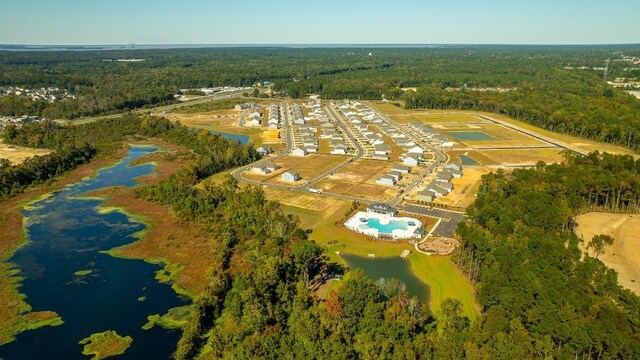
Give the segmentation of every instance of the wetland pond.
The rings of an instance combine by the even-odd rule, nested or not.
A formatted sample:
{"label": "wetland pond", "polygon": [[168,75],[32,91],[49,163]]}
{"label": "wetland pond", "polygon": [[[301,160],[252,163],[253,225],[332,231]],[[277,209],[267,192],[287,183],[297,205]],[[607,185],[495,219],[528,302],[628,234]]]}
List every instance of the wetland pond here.
{"label": "wetland pond", "polygon": [[400,257],[389,257],[371,258],[350,254],[340,254],[341,258],[346,262],[349,268],[353,270],[360,267],[368,277],[376,281],[383,279],[387,280],[394,278],[399,280],[404,283],[410,296],[416,296],[423,304],[428,304],[430,291],[428,285],[421,281],[412,271],[409,261]]}
{"label": "wetland pond", "polygon": [[82,180],[33,203],[23,209],[28,242],[9,259],[21,272],[21,292],[25,294],[34,311],[49,310],[57,312],[65,323],[56,327],[44,327],[16,335],[17,340],[0,347],[0,359],[86,359],[78,342],[92,334],[112,330],[123,336],[130,336],[134,339],[130,347],[119,359],[168,359],[176,348],[180,334],[179,330],[167,330],[156,326],[149,330],[141,330],[150,314],[166,314],[170,308],[187,305],[189,301],[176,294],[168,284],[161,284],[155,278],[155,272],[162,267],[142,261],[116,258],[102,252],[137,241],[136,234],[147,227],[119,211],[98,208],[104,201],[96,198],[84,197],[90,191],[112,186],[135,186],[137,177],[154,173],[154,164],[128,166],[131,161],[158,150],[154,147],[132,146],[127,157],[114,166],[100,170],[95,177]]}

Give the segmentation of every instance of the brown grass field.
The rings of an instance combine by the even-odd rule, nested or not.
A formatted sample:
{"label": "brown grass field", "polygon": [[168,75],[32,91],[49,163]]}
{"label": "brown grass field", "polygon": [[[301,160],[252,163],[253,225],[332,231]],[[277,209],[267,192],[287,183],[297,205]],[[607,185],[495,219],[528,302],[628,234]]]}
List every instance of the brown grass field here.
{"label": "brown grass field", "polygon": [[[277,174],[281,173],[288,170],[291,170],[299,173],[303,181],[311,180],[328,171],[346,161],[347,157],[343,156],[319,154],[311,154],[304,157],[286,156],[273,161],[274,164],[281,166],[281,168]],[[268,182],[286,183],[281,181],[279,176],[271,176]]]}
{"label": "brown grass field", "polygon": [[598,257],[601,261],[618,272],[618,281],[620,285],[631,290],[638,295],[640,295],[640,239],[637,234],[640,233],[640,215],[618,214],[592,212],[578,216],[576,219],[579,225],[576,229],[576,234],[584,240],[583,249],[587,246],[592,237],[599,234],[606,234],[614,237],[614,242],[612,246],[606,249],[605,253]]}
{"label": "brown grass field", "polygon": [[5,144],[0,140],[0,159],[8,159],[13,165],[17,165],[22,163],[26,159],[38,155],[45,155],[51,153],[51,150],[43,149],[28,148]]}
{"label": "brown grass field", "polygon": [[392,163],[382,161],[363,159],[354,162],[344,168],[339,172],[326,178],[315,186],[328,192],[359,197],[368,198],[380,201],[389,199],[396,195],[398,190],[394,187],[379,185],[375,183],[376,179],[390,171]]}

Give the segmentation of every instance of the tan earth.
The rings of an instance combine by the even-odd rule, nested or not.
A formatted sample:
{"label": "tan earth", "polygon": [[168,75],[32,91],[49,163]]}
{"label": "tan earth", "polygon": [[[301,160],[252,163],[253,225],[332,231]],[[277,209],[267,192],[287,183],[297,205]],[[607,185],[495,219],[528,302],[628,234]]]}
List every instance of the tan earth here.
{"label": "tan earth", "polygon": [[27,148],[5,144],[0,140],[0,159],[8,159],[12,165],[17,165],[22,163],[26,159],[32,157],[36,155],[45,155],[50,153],[50,150],[43,149]]}
{"label": "tan earth", "polygon": [[592,212],[578,216],[576,219],[579,225],[576,229],[576,234],[584,240],[583,249],[587,246],[592,237],[599,234],[605,234],[614,238],[614,242],[612,246],[606,249],[605,253],[600,255],[599,259],[604,263],[618,272],[618,280],[620,285],[631,290],[640,296],[640,215],[618,214]]}

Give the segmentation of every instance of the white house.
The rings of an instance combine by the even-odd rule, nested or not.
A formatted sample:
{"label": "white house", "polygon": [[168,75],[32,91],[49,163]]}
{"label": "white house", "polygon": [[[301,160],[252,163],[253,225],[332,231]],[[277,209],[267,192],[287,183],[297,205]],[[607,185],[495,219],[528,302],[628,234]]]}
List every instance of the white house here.
{"label": "white house", "polygon": [[305,149],[301,148],[296,148],[292,150],[291,154],[294,156],[298,156],[303,157],[307,155],[307,151]]}
{"label": "white house", "polygon": [[403,164],[409,166],[417,166],[419,162],[418,158],[415,156],[406,156],[403,161]]}
{"label": "white house", "polygon": [[417,146],[412,146],[414,147],[410,147],[408,150],[409,153],[423,154],[424,152],[424,151],[421,147]]}
{"label": "white house", "polygon": [[273,152],[273,151],[272,147],[260,147],[256,149],[256,152],[262,156],[268,155],[269,154]]}
{"label": "white house", "polygon": [[281,175],[282,180],[284,181],[291,182],[295,182],[301,179],[300,175],[296,172],[292,171],[287,171]]}
{"label": "white house", "polygon": [[394,165],[391,169],[392,171],[396,171],[400,173],[410,173],[411,169],[409,166],[401,165]]}
{"label": "white house", "polygon": [[393,177],[385,175],[377,179],[376,182],[378,184],[387,186],[391,186],[395,185],[396,181]]}

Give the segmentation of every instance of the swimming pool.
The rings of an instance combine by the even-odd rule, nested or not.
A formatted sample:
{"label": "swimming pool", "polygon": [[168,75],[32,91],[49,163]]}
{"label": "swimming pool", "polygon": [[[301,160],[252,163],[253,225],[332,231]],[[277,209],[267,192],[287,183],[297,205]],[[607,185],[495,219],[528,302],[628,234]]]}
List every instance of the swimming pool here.
{"label": "swimming pool", "polygon": [[423,230],[421,221],[414,218],[406,217],[391,217],[386,215],[370,212],[366,212],[360,211],[345,222],[344,225],[348,228],[356,232],[376,238],[391,239],[396,240],[400,239],[421,238]]}
{"label": "swimming pool", "polygon": [[402,221],[391,220],[386,224],[382,224],[379,219],[371,218],[368,222],[367,226],[378,229],[380,233],[387,234],[392,234],[393,230],[407,230],[407,224]]}

